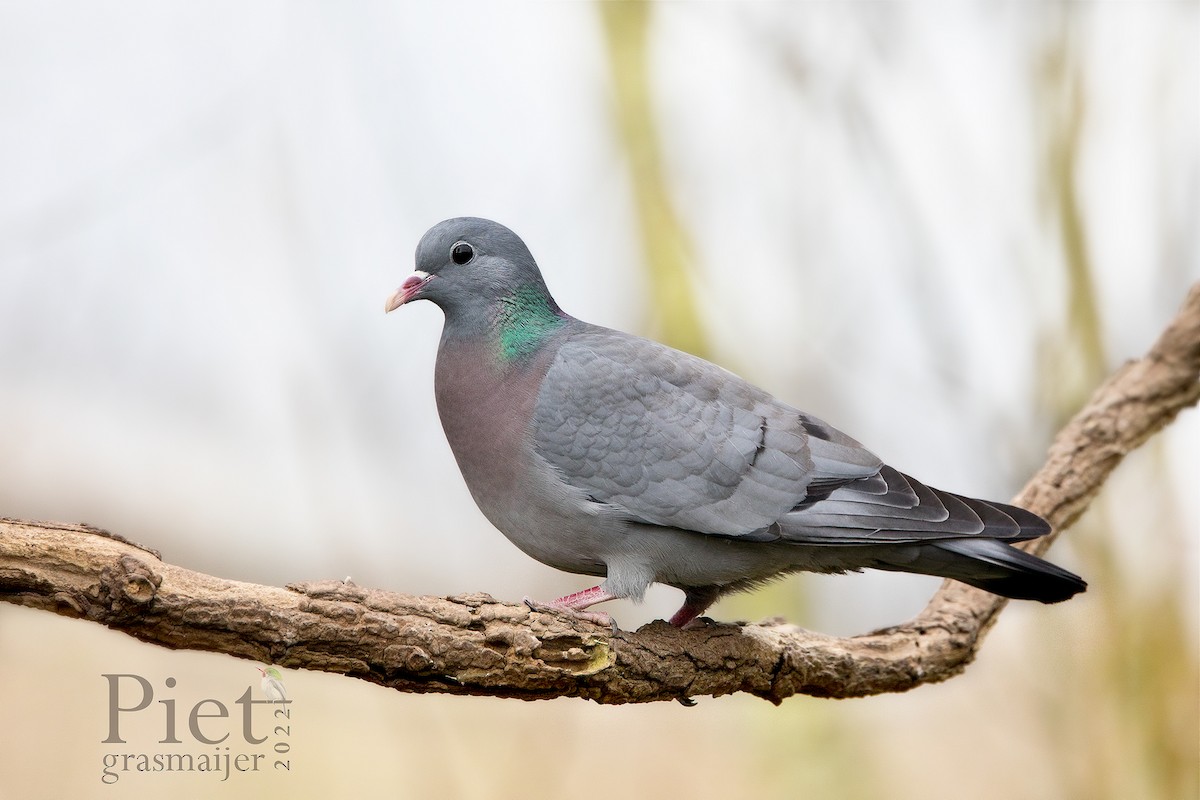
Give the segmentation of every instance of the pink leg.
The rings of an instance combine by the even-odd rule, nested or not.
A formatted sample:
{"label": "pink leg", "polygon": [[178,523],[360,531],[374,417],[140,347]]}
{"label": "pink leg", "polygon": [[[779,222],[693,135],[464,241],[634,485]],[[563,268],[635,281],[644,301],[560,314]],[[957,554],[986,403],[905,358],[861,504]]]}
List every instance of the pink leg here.
{"label": "pink leg", "polygon": [[527,597],[523,601],[531,610],[552,612],[557,611],[566,611],[580,618],[602,625],[616,628],[615,624],[610,616],[603,612],[589,612],[585,610],[593,605],[617,598],[604,590],[600,586],[597,586],[561,597],[549,603],[542,603],[534,601]]}
{"label": "pink leg", "polygon": [[686,590],[685,602],[669,621],[672,626],[683,628],[689,627],[694,620],[699,616],[716,600],[720,593],[718,587],[705,587],[698,589]]}

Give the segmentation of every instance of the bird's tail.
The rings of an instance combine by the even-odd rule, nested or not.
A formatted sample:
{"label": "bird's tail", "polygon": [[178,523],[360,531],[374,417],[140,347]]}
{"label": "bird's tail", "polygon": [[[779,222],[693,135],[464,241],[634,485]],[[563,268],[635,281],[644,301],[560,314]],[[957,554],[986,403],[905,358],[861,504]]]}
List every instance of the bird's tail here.
{"label": "bird's tail", "polygon": [[901,564],[880,564],[879,568],[921,573],[954,579],[1007,598],[1054,603],[1063,601],[1086,589],[1087,585],[1082,578],[1049,562],[996,539],[966,538],[939,541],[922,545],[916,558]]}
{"label": "bird's tail", "polygon": [[847,552],[858,546],[871,545],[871,562],[856,565],[951,578],[1006,597],[1051,603],[1065,600],[1085,589],[1087,584],[1078,576],[1008,544],[1049,534],[1051,526],[1038,515],[1017,506],[965,497],[929,487],[885,465],[876,475],[843,484],[819,498],[798,507],[782,519],[777,527],[785,540],[800,544],[845,547]]}

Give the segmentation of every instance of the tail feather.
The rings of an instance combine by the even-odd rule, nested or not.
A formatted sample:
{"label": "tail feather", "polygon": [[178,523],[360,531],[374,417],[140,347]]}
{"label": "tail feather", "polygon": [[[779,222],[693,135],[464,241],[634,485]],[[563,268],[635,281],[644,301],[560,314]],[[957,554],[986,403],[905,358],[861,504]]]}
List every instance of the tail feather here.
{"label": "tail feather", "polygon": [[932,488],[884,464],[877,474],[839,485],[820,496],[811,498],[781,518],[768,533],[777,534],[785,541],[815,547],[831,547],[852,564],[857,560],[847,554],[862,546],[863,560],[856,563],[887,570],[922,573],[954,579],[1006,597],[1051,603],[1063,601],[1084,590],[1087,584],[1078,576],[1008,544],[1049,534],[1052,526],[1040,516],[1017,506],[975,499]]}
{"label": "tail feather", "polygon": [[881,564],[879,568],[928,574],[957,580],[1004,597],[1048,603],[1061,602],[1085,590],[1088,585],[1082,578],[1060,567],[1001,541],[974,538],[937,541],[920,547],[916,558],[901,563]]}

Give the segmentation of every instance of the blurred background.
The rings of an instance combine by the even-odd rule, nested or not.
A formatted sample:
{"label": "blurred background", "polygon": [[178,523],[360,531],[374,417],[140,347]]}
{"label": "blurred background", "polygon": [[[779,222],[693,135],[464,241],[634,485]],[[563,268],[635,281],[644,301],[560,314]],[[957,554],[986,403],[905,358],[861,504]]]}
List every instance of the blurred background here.
{"label": "blurred background", "polygon": [[[408,273],[420,234],[446,216],[486,215],[511,227],[528,242],[561,306],[589,321],[642,333],[706,356],[854,435],[889,462],[937,487],[998,500],[1013,496],[1039,465],[1054,433],[1118,364],[1145,351],[1200,275],[1200,10],[1198,2],[591,3],[2,2],[0,13],[0,516],[90,522],[159,549],[170,562],[228,578],[267,584],[333,578],[409,593],[551,598],[591,584],[529,560],[492,529],[471,502],[438,425],[431,383],[441,312],[426,302],[384,317],[383,301]],[[967,673],[943,685],[862,701],[703,699],[695,709],[404,695],[341,676],[283,671],[294,705],[291,772],[237,775],[125,774],[114,788],[99,782],[107,721],[105,673],[141,673],[158,688],[175,676],[179,709],[259,685],[255,664],[217,655],[166,651],[92,625],[0,603],[0,760],[5,796],[244,796],[557,797],[602,791],[616,796],[943,798],[1184,798],[1197,796],[1200,423],[1193,410],[1126,460],[1084,519],[1057,542],[1049,557],[1089,579],[1089,592],[1063,606],[1010,605]],[[723,621],[774,616],[829,633],[855,634],[912,617],[938,586],[937,579],[875,573],[841,577],[798,576],[711,610]],[[626,630],[674,612],[680,593],[656,587],[644,604],[606,607]],[[161,751],[159,718],[129,724],[130,751]]]}

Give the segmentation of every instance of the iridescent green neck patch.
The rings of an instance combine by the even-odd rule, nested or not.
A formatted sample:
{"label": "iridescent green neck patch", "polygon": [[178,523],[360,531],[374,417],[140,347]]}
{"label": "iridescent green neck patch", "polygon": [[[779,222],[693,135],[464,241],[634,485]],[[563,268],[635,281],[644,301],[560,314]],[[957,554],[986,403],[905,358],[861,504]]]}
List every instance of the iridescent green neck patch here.
{"label": "iridescent green neck patch", "polygon": [[501,356],[508,361],[529,355],[550,335],[567,322],[553,306],[545,292],[534,286],[525,286],[500,299],[500,308],[496,322]]}

